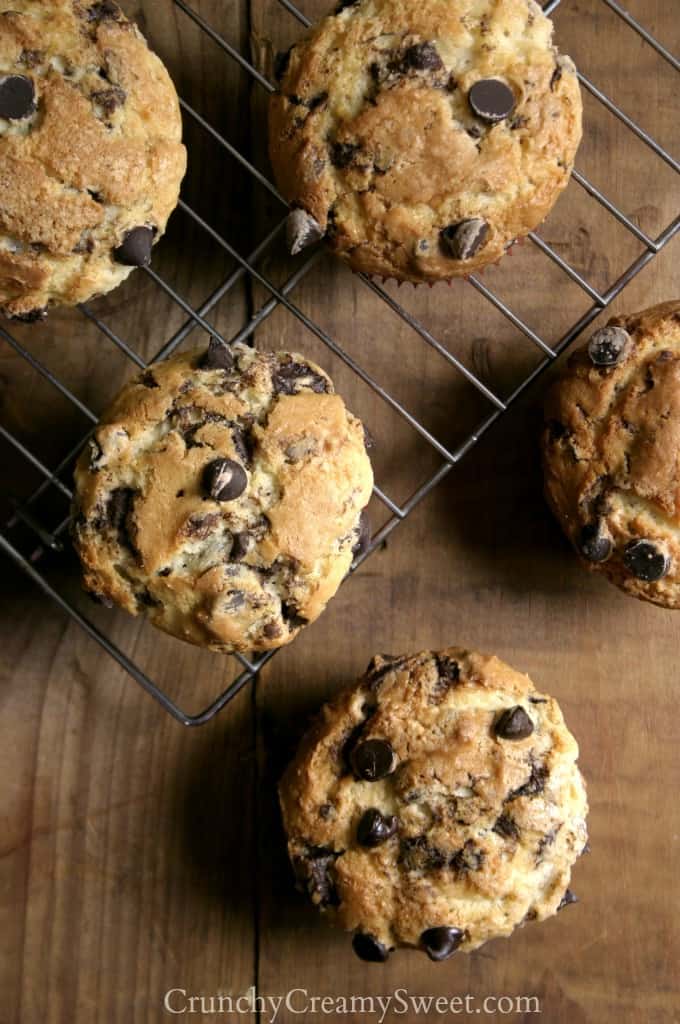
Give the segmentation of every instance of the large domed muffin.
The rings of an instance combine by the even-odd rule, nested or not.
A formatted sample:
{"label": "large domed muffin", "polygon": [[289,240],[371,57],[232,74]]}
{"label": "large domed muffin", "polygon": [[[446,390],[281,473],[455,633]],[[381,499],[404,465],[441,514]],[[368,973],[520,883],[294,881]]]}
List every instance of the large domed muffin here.
{"label": "large domed muffin", "polygon": [[72,305],[116,288],[135,268],[149,262],[152,245],[159,239],[177,202],[186,162],[178,100],[172,83],[160,59],[150,52],[142,35],[112,0],[0,0],[0,313],[27,320],[42,319],[49,305]]}
{"label": "large domed muffin", "polygon": [[280,794],[289,852],[300,885],[333,922],[354,933],[353,948],[361,959],[383,962],[394,947],[419,948],[434,961],[445,960],[458,950],[468,953],[494,937],[506,936],[526,921],[546,919],[576,899],[569,888],[572,867],[586,847],[587,798],[577,763],[578,749],[555,700],[535,690],[529,678],[495,658],[456,648],[410,656],[374,658],[362,680],[323,709],[281,781]]}
{"label": "large domed muffin", "polygon": [[293,252],[324,235],[354,270],[416,282],[464,276],[500,258],[514,240],[526,235],[543,220],[568,182],[581,135],[581,96],[573,62],[558,54],[552,42],[553,25],[533,0],[356,0],[320,22],[277,63],[279,89],[270,102],[270,154],[278,186],[293,207],[290,240]]}
{"label": "large domed muffin", "polygon": [[206,352],[189,352],[159,363],[125,387],[101,421],[76,468],[74,537],[88,591],[135,614],[143,611],[153,624],[181,639],[221,652],[265,650],[285,645],[322,612],[351,567],[354,552],[362,539],[363,509],[370,499],[373,480],[362,423],[348,411],[325,372],[298,354],[258,352],[244,345],[226,346],[214,340]]}
{"label": "large domed muffin", "polygon": [[546,399],[543,444],[546,497],[557,518],[585,565],[602,574],[627,593],[671,609],[680,609],[680,301],[667,302],[636,314],[618,316],[593,334],[588,345],[571,355],[566,372],[553,386]]}

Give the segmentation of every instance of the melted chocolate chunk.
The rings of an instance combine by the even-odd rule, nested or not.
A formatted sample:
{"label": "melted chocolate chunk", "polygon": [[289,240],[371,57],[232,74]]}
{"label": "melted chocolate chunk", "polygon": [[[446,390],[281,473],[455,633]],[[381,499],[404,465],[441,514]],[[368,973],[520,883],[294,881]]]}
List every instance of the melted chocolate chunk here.
{"label": "melted chocolate chunk", "polygon": [[403,62],[405,67],[417,70],[440,70],[443,66],[442,61],[434,44],[430,42],[423,42],[409,47],[405,52]]}
{"label": "melted chocolate chunk", "polygon": [[329,149],[331,162],[337,169],[345,169],[351,164],[360,148],[357,144],[336,141],[330,144]]}
{"label": "melted chocolate chunk", "polygon": [[458,874],[464,874],[473,871],[477,871],[481,869],[484,863],[485,857],[485,852],[476,845],[473,840],[467,840],[462,848],[455,853],[451,858],[450,863],[451,868]]}
{"label": "melted chocolate chunk", "polygon": [[220,458],[212,461],[205,468],[203,476],[203,485],[208,494],[215,500],[221,502],[227,502],[235,500],[246,490],[248,479],[246,472],[238,462],[225,458]]}
{"label": "melted chocolate chunk", "polygon": [[645,582],[657,582],[669,573],[671,566],[671,561],[668,555],[659,549],[655,543],[646,539],[640,539],[629,543],[625,548],[623,559],[625,567],[637,578]]}
{"label": "melted chocolate chunk", "polygon": [[331,870],[339,854],[324,848],[312,848],[306,856],[295,858],[293,865],[298,884],[308,895],[314,904],[322,907],[337,906],[339,902]]}
{"label": "melted chocolate chunk", "polygon": [[396,756],[388,741],[381,739],[370,739],[357,745],[352,752],[350,758],[352,768],[357,778],[372,782],[377,781],[390,775],[396,769]]}
{"label": "melted chocolate chunk", "polygon": [[550,84],[550,88],[552,92],[562,77],[562,68],[560,64],[556,64],[551,77]]}
{"label": "melted chocolate chunk", "polygon": [[352,551],[353,559],[356,559],[366,553],[370,545],[371,539],[371,525],[367,514],[364,509],[360,516],[357,533],[357,538]]}
{"label": "melted chocolate chunk", "polygon": [[116,261],[127,266],[140,267],[147,266],[150,262],[153,242],[156,232],[155,228],[148,226],[141,226],[132,229],[125,234],[120,245],[112,251]]}
{"label": "melted chocolate chunk", "polygon": [[505,838],[519,840],[519,829],[516,823],[512,817],[503,812],[498,818],[495,823],[492,830],[497,834]]}
{"label": "melted chocolate chunk", "polygon": [[246,531],[233,534],[232,539],[232,548],[229,556],[231,561],[236,562],[242,561],[249,551],[252,546],[254,538]]}
{"label": "melted chocolate chunk", "polygon": [[557,908],[558,912],[567,906],[578,902],[578,897],[569,889],[567,889]]}
{"label": "melted chocolate chunk", "polygon": [[498,79],[491,78],[477,81],[471,88],[468,94],[468,101],[474,114],[488,123],[496,123],[506,118],[514,110],[515,100],[514,93],[506,83]]}
{"label": "melted chocolate chunk", "polygon": [[352,942],[353,950],[359,959],[369,962],[383,963],[388,960],[389,951],[385,945],[372,935],[368,934],[358,933],[354,935]]}
{"label": "melted chocolate chunk", "polygon": [[274,76],[276,80],[280,82],[286,73],[289,67],[291,54],[294,47],[292,46],[285,51],[281,51],[277,52],[274,58]]}
{"label": "melted chocolate chunk", "polygon": [[281,614],[282,618],[288,625],[292,629],[296,629],[307,625],[309,620],[305,617],[299,614],[297,607],[291,602],[283,602],[281,605]]}
{"label": "melted chocolate chunk", "polygon": [[43,321],[48,317],[47,309],[43,307],[23,313],[15,314],[11,314],[10,318],[18,322],[29,324]]}
{"label": "melted chocolate chunk", "polygon": [[601,521],[585,525],[581,532],[578,547],[581,554],[589,561],[593,563],[601,563],[607,560],[611,555],[613,548],[610,538],[606,535],[604,526]]}
{"label": "melted chocolate chunk", "polygon": [[487,240],[489,232],[489,225],[484,219],[474,217],[448,226],[441,231],[440,236],[442,245],[447,255],[456,260],[467,260],[477,254],[484,246]]}
{"label": "melted chocolate chunk", "polygon": [[534,724],[524,708],[518,705],[503,711],[495,723],[494,728],[495,734],[498,738],[513,741],[525,740],[534,732]]}
{"label": "melted chocolate chunk", "polygon": [[508,802],[520,797],[529,796],[534,796],[543,792],[549,773],[548,769],[545,765],[532,763],[530,776],[526,783],[510,793],[508,797]]}
{"label": "melted chocolate chunk", "polygon": [[429,844],[425,836],[419,836],[403,839],[400,844],[399,862],[405,870],[422,872],[439,870],[447,864],[448,859],[446,854],[436,847]]}
{"label": "melted chocolate chunk", "polygon": [[32,79],[26,76],[17,75],[0,76],[0,118],[10,120],[21,120],[31,115],[35,110],[35,91]]}
{"label": "melted chocolate chunk", "polygon": [[357,839],[360,845],[369,848],[377,847],[395,835],[398,829],[398,818],[393,815],[386,818],[377,808],[369,808],[364,813],[358,824],[357,833]]}
{"label": "melted chocolate chunk", "polygon": [[221,516],[219,512],[215,512],[204,515],[192,515],[184,527],[184,532],[187,537],[198,539],[205,539],[212,533],[214,529],[221,521]]}
{"label": "melted chocolate chunk", "polygon": [[[371,689],[375,690],[378,684],[386,674],[396,669],[405,659],[401,656],[395,656],[387,654],[382,654],[373,658],[366,669],[366,679]],[[378,656],[382,662],[378,663]]]}
{"label": "melted chocolate chunk", "polygon": [[122,13],[117,4],[111,0],[101,0],[101,2],[94,3],[89,8],[86,15],[89,21],[122,20]]}
{"label": "melted chocolate chunk", "polygon": [[204,370],[222,370],[229,371],[233,369],[234,365],[234,358],[228,346],[216,337],[212,336],[209,343],[208,348],[199,363],[199,369]]}
{"label": "melted chocolate chunk", "polygon": [[150,370],[146,370],[140,379],[140,383],[145,387],[149,389],[154,389],[160,387],[152,371]]}
{"label": "melted chocolate chunk", "polygon": [[109,496],[106,513],[108,522],[112,529],[118,531],[121,541],[128,540],[127,533],[126,521],[133,507],[134,499],[136,495],[136,491],[131,488],[118,488],[111,491]]}
{"label": "melted chocolate chunk", "polygon": [[630,336],[623,328],[615,326],[607,326],[595,332],[591,337],[588,343],[588,355],[595,366],[608,368],[616,365],[622,361],[627,353],[631,340]]}
{"label": "melted chocolate chunk", "polygon": [[420,941],[423,948],[431,960],[437,962],[446,960],[454,954],[464,940],[465,935],[464,931],[454,926],[439,926],[428,929],[422,933]]}
{"label": "melted chocolate chunk", "polygon": [[113,86],[104,90],[100,90],[92,93],[91,98],[93,102],[102,109],[106,116],[111,116],[117,109],[125,104],[127,97],[126,91],[117,86]]}
{"label": "melted chocolate chunk", "polygon": [[328,380],[322,377],[306,364],[290,360],[280,362],[278,367],[273,374],[272,381],[275,393],[279,394],[290,395],[298,394],[301,389],[307,389],[319,394],[324,393],[329,393],[330,387]]}

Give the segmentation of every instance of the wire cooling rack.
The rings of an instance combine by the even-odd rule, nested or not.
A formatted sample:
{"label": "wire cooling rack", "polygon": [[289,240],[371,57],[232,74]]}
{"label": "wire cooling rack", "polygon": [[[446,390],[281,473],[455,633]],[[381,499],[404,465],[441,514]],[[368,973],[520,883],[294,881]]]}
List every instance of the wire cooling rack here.
{"label": "wire cooling rack", "polygon": [[[235,268],[198,308],[194,308],[151,267],[143,271],[186,315],[186,321],[161,347],[154,360],[168,357],[197,326],[226,343],[247,339],[278,307],[283,307],[352,370],[429,444],[440,458],[437,470],[404,502],[395,502],[376,484],[375,495],[388,510],[389,518],[354,563],[356,569],[439,483],[547,367],[669,242],[680,227],[680,215],[653,239],[576,169],[573,180],[642,244],[643,251],[605,292],[599,292],[540,236],[531,232],[530,241],[584,291],[592,304],[552,347],[475,275],[468,283],[540,350],[540,360],[508,397],[502,399],[380,285],[360,274],[361,283],[413,329],[414,335],[436,351],[482,395],[489,408],[477,427],[453,450],[444,445],[398,400],[343,349],[340,343],[311,319],[293,302],[292,294],[319,257],[313,250],[279,288],[255,266],[285,231],[286,202],[265,175],[187,102],[180,100],[184,116],[194,122],[281,203],[282,218],[246,259],[183,199],[179,205],[181,212],[234,260]],[[0,548],[48,595],[99,644],[176,719],[189,727],[205,723],[224,707],[276,652],[253,658],[236,655],[240,664],[237,676],[223,692],[198,714],[187,714],[148,675],[50,583],[37,566],[47,551],[62,552],[69,523],[67,516],[53,530],[44,526],[35,510],[39,499],[52,487],[70,501],[70,469],[97,422],[97,415],[65,384],[23,346],[11,332],[11,323],[0,324],[0,339],[22,357],[88,420],[92,428],[67,452],[55,468],[49,468],[16,435],[0,424],[0,436],[43,477],[39,486],[24,500],[17,504],[0,534]],[[205,319],[232,288],[249,274],[270,296],[234,337],[225,338]],[[578,74],[583,87],[676,174],[680,173],[680,164],[586,75]],[[170,0],[266,93],[273,92],[276,86],[183,0]],[[680,62],[615,0],[600,0],[678,73]],[[95,311],[84,305],[81,313],[140,370],[148,365]],[[28,558],[23,555],[13,537],[19,526],[37,539],[37,546]],[[304,28],[310,24],[305,15],[289,0],[277,0]],[[570,0],[550,0],[543,8],[548,15]]]}

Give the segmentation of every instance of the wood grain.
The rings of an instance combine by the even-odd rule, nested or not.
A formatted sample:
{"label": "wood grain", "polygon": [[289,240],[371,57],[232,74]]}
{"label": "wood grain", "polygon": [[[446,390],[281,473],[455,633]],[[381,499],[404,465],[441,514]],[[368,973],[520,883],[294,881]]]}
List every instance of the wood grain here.
{"label": "wood grain", "polygon": [[[197,995],[283,994],[294,987],[319,995],[376,995],[406,987],[411,994],[536,995],[550,1024],[660,1024],[680,1020],[677,854],[680,774],[675,725],[678,625],[674,614],[637,603],[579,570],[543,503],[536,457],[536,429],[543,379],[464,460],[344,587],[320,621],[285,651],[211,725],[189,732],[178,726],[8,562],[1,576],[0,725],[0,1024],[148,1024],[166,1019],[162,997],[172,987]],[[417,954],[397,953],[383,968],[362,964],[351,955],[348,937],[329,930],[293,891],[275,801],[275,781],[312,711],[360,672],[375,651],[407,651],[459,642],[498,653],[559,698],[580,745],[590,792],[592,853],[578,864],[573,883],[581,901],[558,918],[438,967]],[[293,300],[449,446],[461,442],[489,407],[459,375],[343,268],[324,256],[295,289]],[[661,143],[677,150],[677,80],[671,69],[597,0],[563,0],[555,16],[559,45]],[[140,0],[126,5],[168,64],[185,99],[267,172],[263,132],[266,96],[168,0]],[[536,349],[464,281],[449,288],[386,290],[504,397],[541,358]],[[279,309],[256,333],[257,345],[301,348],[323,364],[376,438],[375,465],[379,485],[397,502],[406,499],[439,464],[430,447],[290,313]],[[577,166],[645,230],[656,234],[678,211],[677,178],[593,100],[586,97],[586,135]],[[190,710],[207,704],[234,671],[230,662],[186,647],[121,614],[90,607],[80,595],[72,559],[51,557],[44,570],[103,630]],[[184,195],[241,253],[249,252],[281,215],[281,207],[197,126],[186,120],[191,166]],[[46,327],[16,332],[96,413],[134,369],[78,313],[54,313]],[[642,249],[574,183],[540,232],[595,287],[605,291]],[[52,466],[82,432],[85,420],[4,345],[0,349],[0,419]],[[590,305],[587,296],[529,244],[482,279],[551,343]],[[295,39],[298,25],[274,0],[194,0],[193,5],[236,47],[265,66],[267,55]],[[150,357],[186,317],[139,273],[123,288],[92,306],[143,357]],[[178,212],[153,264],[189,302],[200,303],[232,268],[219,248],[207,246],[185,215]],[[616,301],[614,309],[637,309],[677,294],[678,239]],[[208,318],[229,337],[268,298],[264,289],[240,282]],[[629,0],[628,9],[673,50],[680,42],[676,12],[668,0]],[[38,479],[3,446],[3,477],[20,496]],[[259,266],[273,281],[282,282],[297,265],[276,248]],[[59,522],[65,505],[51,497],[39,506],[46,523]],[[308,0],[300,6],[310,18],[326,11],[324,0]],[[255,1019],[243,1013],[203,1013],[203,1020]],[[281,1009],[276,1021],[289,1024],[301,1016]],[[388,514],[374,501],[375,528]],[[312,1023],[330,1019],[318,1010],[303,1017]]]}

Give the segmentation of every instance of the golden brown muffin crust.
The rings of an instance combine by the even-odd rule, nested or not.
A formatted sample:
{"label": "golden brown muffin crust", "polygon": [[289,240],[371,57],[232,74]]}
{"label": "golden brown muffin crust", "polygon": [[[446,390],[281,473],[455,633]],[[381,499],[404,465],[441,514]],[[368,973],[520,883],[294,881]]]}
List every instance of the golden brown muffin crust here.
{"label": "golden brown muffin crust", "polygon": [[[127,20],[114,2],[82,3],[71,0],[0,0],[0,309],[10,316],[35,317],[51,303],[71,305],[112,289],[128,276],[143,254],[122,259],[117,252],[131,230],[146,228],[145,251],[161,236],[177,200],[187,158],[181,142],[181,120],[176,93],[162,62],[148,48],[137,28]],[[1,92],[8,79],[29,81],[34,95],[33,107],[23,117],[3,118]]]}
{"label": "golden brown muffin crust", "polygon": [[281,781],[280,796],[290,855],[300,884],[333,921],[355,932],[355,950],[369,959],[384,959],[390,947],[408,946],[436,953],[425,934],[431,929],[444,929],[444,949],[471,951],[489,939],[508,935],[526,919],[544,919],[560,909],[569,885],[571,867],[585,847],[587,802],[584,785],[576,763],[578,748],[554,699],[536,692],[530,680],[497,659],[456,648],[401,657],[377,656],[357,684],[324,708]]}
{"label": "golden brown muffin crust", "polygon": [[[133,614],[144,611],[155,625],[189,642],[225,652],[271,649],[289,642],[305,624],[316,619],[347,574],[360,533],[362,508],[369,502],[373,479],[361,422],[349,413],[325,372],[299,355],[257,352],[241,344],[227,350],[215,340],[207,353],[191,351],[154,366],[124,389],[103,418],[76,469],[75,543],[84,568],[85,587],[102,599],[115,602]],[[211,467],[224,468],[242,481],[227,498],[212,486]]]}
{"label": "golden brown muffin crust", "polygon": [[625,592],[669,608],[680,608],[680,301],[671,301],[636,314],[617,316],[593,335],[589,345],[574,353],[563,376],[552,387],[546,399],[543,444],[546,495],[554,513],[586,565],[604,574]]}
{"label": "golden brown muffin crust", "polygon": [[[538,225],[568,182],[581,132],[581,100],[575,70],[569,58],[558,56],[552,44],[552,24],[532,0],[360,0],[321,22],[283,59],[279,91],[271,100],[270,153],[277,181],[286,199],[312,216],[335,250],[356,270],[415,281],[434,280],[463,275],[498,259],[512,242]],[[511,89],[512,110],[495,124],[476,114],[470,104],[471,87],[486,79],[499,80]],[[453,254],[445,230],[475,217],[487,225],[484,243],[466,258]]]}

